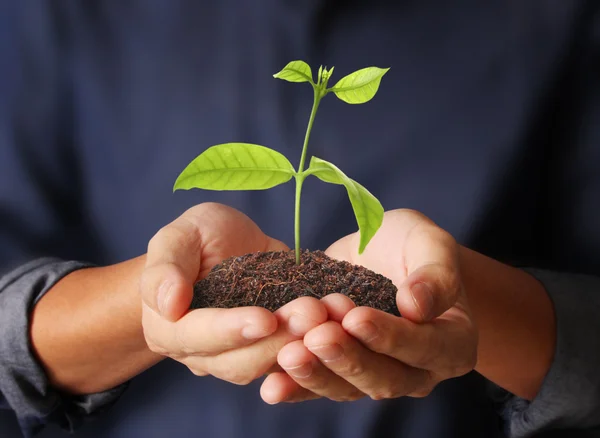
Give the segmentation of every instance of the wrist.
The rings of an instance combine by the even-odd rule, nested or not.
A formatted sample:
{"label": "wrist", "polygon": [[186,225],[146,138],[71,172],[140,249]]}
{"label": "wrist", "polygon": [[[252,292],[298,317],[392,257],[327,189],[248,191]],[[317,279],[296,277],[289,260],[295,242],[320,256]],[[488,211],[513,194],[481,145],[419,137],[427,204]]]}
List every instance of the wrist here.
{"label": "wrist", "polygon": [[555,319],[552,303],[543,286],[534,277],[522,270],[506,265],[461,246],[460,251],[463,283],[479,333],[478,358],[475,370],[487,378],[515,395],[528,399],[535,397],[552,362],[555,345]]}
{"label": "wrist", "polygon": [[99,392],[119,385],[160,360],[159,356],[149,350],[144,338],[141,322],[141,301],[138,290],[138,282],[146,258],[142,256],[125,262],[105,267],[80,269],[64,277],[42,297],[32,311],[30,333],[33,350],[44,368],[52,384],[64,391],[78,394]]}

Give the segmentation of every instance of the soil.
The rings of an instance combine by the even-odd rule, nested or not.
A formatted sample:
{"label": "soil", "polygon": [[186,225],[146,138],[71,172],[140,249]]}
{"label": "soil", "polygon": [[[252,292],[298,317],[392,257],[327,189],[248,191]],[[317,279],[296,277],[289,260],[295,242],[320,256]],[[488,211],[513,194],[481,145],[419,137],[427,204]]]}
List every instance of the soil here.
{"label": "soil", "polygon": [[349,297],[358,306],[369,306],[399,316],[395,300],[397,289],[389,279],[368,269],[345,262],[334,260],[321,251],[303,251],[301,255],[301,263],[296,265],[294,251],[252,253],[227,259],[213,268],[207,277],[196,283],[191,308],[229,308],[247,306],[258,306],[274,311],[291,301],[302,296],[310,296],[319,298],[332,293],[341,293]]}

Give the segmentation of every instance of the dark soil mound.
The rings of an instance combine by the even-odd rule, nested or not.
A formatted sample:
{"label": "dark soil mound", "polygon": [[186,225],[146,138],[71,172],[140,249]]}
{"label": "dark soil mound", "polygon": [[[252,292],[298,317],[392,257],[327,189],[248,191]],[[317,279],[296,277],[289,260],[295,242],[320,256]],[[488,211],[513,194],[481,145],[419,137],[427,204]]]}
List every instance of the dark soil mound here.
{"label": "dark soil mound", "polygon": [[389,279],[365,268],[330,258],[321,251],[303,251],[300,265],[296,265],[294,251],[274,252],[255,253],[230,258],[215,266],[206,278],[196,283],[191,308],[229,308],[245,306],[261,306],[272,312],[300,296],[311,296],[319,298],[331,293],[341,293],[351,298],[357,306],[369,306],[399,316],[395,300],[397,289]]}

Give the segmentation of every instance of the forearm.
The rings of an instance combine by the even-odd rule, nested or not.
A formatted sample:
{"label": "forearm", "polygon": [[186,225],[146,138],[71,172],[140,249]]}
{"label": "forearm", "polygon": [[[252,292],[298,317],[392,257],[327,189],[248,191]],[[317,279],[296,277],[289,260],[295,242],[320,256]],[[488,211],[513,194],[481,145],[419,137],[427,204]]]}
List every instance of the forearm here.
{"label": "forearm", "polygon": [[534,399],[551,365],[554,353],[556,334],[556,324],[552,302],[543,287],[535,278],[523,271],[506,265],[465,248],[461,248],[464,286],[479,329],[478,358],[476,371],[513,394],[526,399]]}
{"label": "forearm", "polygon": [[45,369],[52,384],[63,391],[76,394],[99,392],[116,386],[128,380],[159,361],[162,357],[150,351],[144,339],[141,322],[141,300],[138,290],[138,280],[144,266],[145,257],[139,257],[122,263],[106,267],[83,269],[69,274],[48,291],[33,309],[31,327],[31,337],[34,350]]}

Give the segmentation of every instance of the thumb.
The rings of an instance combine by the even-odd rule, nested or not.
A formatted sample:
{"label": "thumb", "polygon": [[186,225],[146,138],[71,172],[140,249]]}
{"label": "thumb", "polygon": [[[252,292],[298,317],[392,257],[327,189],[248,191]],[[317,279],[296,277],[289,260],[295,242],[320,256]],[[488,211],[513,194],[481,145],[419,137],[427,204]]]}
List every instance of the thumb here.
{"label": "thumb", "polygon": [[396,299],[399,311],[402,316],[415,322],[428,322],[444,313],[455,304],[460,294],[461,282],[458,270],[441,264],[429,264],[420,267],[409,275],[399,288]]}
{"label": "thumb", "polygon": [[145,306],[170,321],[175,321],[185,314],[192,300],[193,294],[193,285],[198,275],[201,263],[202,234],[198,225],[194,220],[193,211],[191,209],[157,232],[149,241],[145,267],[140,280],[140,293]]}
{"label": "thumb", "polygon": [[193,286],[185,277],[177,266],[172,264],[164,264],[148,268],[144,272],[141,278],[140,285],[140,289],[144,306],[149,309],[157,313],[166,319],[173,322],[179,320],[188,310],[193,297]]}

